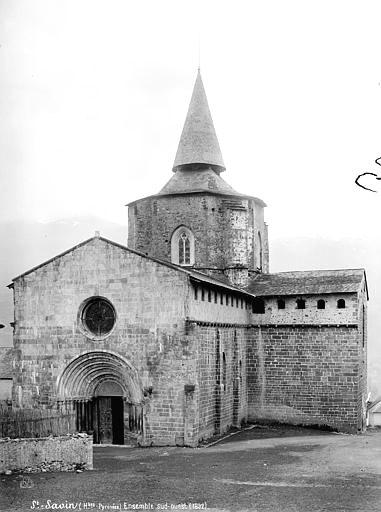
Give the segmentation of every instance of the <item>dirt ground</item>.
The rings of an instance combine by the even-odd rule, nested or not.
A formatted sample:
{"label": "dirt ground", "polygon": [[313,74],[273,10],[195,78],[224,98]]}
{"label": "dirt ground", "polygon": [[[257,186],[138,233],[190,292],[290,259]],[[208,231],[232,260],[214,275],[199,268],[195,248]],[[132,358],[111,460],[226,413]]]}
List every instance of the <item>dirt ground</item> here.
{"label": "dirt ground", "polygon": [[46,473],[27,475],[0,475],[0,511],[57,510],[203,510],[269,512],[381,511],[381,430],[370,431],[362,435],[343,435],[286,427],[259,427],[239,433],[212,446],[193,449],[175,447],[143,449],[113,446],[98,446],[94,448],[94,470],[80,473]]}

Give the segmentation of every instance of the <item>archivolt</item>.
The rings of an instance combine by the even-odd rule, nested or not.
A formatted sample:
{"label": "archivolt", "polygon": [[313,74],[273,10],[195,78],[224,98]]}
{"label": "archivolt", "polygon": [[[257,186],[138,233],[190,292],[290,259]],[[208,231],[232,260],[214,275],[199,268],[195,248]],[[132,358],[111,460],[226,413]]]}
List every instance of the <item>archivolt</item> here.
{"label": "archivolt", "polygon": [[104,381],[111,381],[116,383],[122,388],[124,396],[132,403],[140,403],[143,397],[142,388],[139,382],[137,372],[127,360],[118,355],[111,352],[103,351],[92,351],[80,355],[71,361],[66,367],[58,379],[57,386],[59,400],[91,398],[94,394],[97,387]]}

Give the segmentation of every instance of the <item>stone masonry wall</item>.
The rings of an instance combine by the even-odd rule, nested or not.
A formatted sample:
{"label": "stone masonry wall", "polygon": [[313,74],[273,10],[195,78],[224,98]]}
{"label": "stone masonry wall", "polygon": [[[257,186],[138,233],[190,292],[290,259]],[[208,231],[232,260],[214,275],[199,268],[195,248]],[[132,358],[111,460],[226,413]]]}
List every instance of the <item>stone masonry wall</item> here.
{"label": "stone masonry wall", "polygon": [[[129,207],[129,228],[128,245],[132,248],[154,257],[165,260],[170,261],[171,257],[171,237],[176,228],[183,225],[191,229],[195,237],[195,267],[213,273],[213,269],[225,269],[231,267],[240,266],[254,270],[259,266],[258,255],[256,250],[258,231],[260,231],[264,249],[263,254],[264,259],[268,257],[267,244],[267,232],[263,218],[263,208],[254,201],[235,197],[199,194],[189,194],[174,196],[156,196],[138,201]],[[240,276],[233,284],[244,285],[248,282],[240,282]],[[268,269],[268,263],[264,262],[263,267]],[[247,270],[243,277],[247,280]]]}
{"label": "stone masonry wall", "polygon": [[68,471],[78,469],[93,469],[93,450],[92,437],[85,434],[78,435],[74,434],[60,437],[36,438],[10,439],[0,439],[0,472],[20,470],[27,472],[50,471]]}
{"label": "stone masonry wall", "polygon": [[[160,444],[181,444],[184,434],[184,384],[194,381],[194,357],[192,349],[184,339],[185,298],[188,293],[188,279],[185,274],[135,254],[101,239],[95,238],[19,279],[14,283],[15,305],[15,331],[14,340],[16,356],[13,398],[15,405],[22,407],[54,407],[57,396],[57,382],[68,363],[76,357],[96,350],[109,352],[125,358],[138,375],[141,392],[148,387],[152,387],[152,393],[144,399],[145,415],[145,430],[148,441]],[[92,339],[83,332],[79,313],[82,302],[93,296],[103,296],[113,304],[117,317],[116,325],[112,332],[102,340]]]}
{"label": "stone masonry wall", "polygon": [[188,303],[187,314],[188,319],[193,320],[218,323],[223,324],[229,323],[234,324],[245,324],[250,323],[251,315],[251,298],[237,291],[226,289],[218,289],[205,285],[194,285],[192,296]]}
{"label": "stone masonry wall", "polygon": [[271,326],[253,327],[247,353],[248,367],[249,420],[274,420],[288,423],[321,425],[344,431],[356,432],[360,428],[358,416],[358,392],[360,376],[359,351],[359,339],[357,326],[328,326],[324,327],[303,325],[285,326]]}
{"label": "stone masonry wall", "polygon": [[[359,301],[356,293],[342,293],[340,294],[304,295],[294,296],[287,296],[281,297],[285,302],[285,309],[279,309],[277,302],[278,297],[263,297],[265,304],[265,312],[262,314],[252,314],[250,321],[254,324],[273,324],[277,325],[286,324],[314,324],[318,325],[325,324],[358,324],[359,305]],[[305,299],[305,309],[297,309],[296,300],[300,298]],[[341,309],[336,306],[339,299],[345,299],[345,308]],[[325,304],[325,309],[318,309],[317,304],[319,300],[324,300]]]}
{"label": "stone masonry wall", "polygon": [[239,425],[247,419],[247,380],[246,369],[248,321],[251,313],[251,301],[249,297],[237,291],[226,289],[217,289],[209,286],[205,283],[193,283],[187,306],[187,336],[194,345],[197,356],[196,361],[197,379],[194,393],[189,394],[189,400],[193,400],[198,420],[198,440],[206,439],[216,434],[221,434],[227,431],[230,426]]}
{"label": "stone masonry wall", "polygon": [[365,289],[362,289],[359,294],[358,299],[358,338],[359,336],[358,345],[359,371],[360,375],[359,380],[357,405],[358,403],[358,422],[359,428],[364,429],[366,425],[367,403],[368,392],[367,385],[367,299]]}
{"label": "stone masonry wall", "polygon": [[[251,300],[232,291],[220,290],[209,292],[205,286],[197,285],[188,308],[188,317],[191,325],[197,325],[199,393],[200,437],[208,437],[217,431],[224,432],[230,426],[247,417],[246,395],[248,391],[249,418],[253,420],[275,420],[284,422],[327,425],[340,430],[357,431],[364,417],[364,401],[366,397],[366,345],[366,332],[362,338],[362,304],[367,305],[365,300],[359,301],[357,294],[336,294],[317,296],[302,296],[306,301],[306,310],[296,310],[296,297],[285,297],[286,309],[278,310],[275,298],[265,298],[265,314],[253,314]],[[234,384],[237,378],[241,383],[242,393],[234,406]],[[231,387],[223,385],[223,352],[226,360],[226,378],[230,379]],[[325,310],[317,309],[317,299],[325,299]],[[337,309],[337,300],[345,298],[345,309]],[[247,345],[247,358],[235,354]],[[239,360],[244,364],[242,371],[239,366]]]}
{"label": "stone masonry wall", "polygon": [[247,417],[246,359],[246,328],[238,325],[217,324],[211,324],[200,322],[190,322],[190,334],[197,342],[198,349],[197,370],[197,392],[196,396],[199,421],[199,440],[206,439],[216,434],[221,434],[227,431],[230,426],[235,425],[239,426]]}
{"label": "stone masonry wall", "polygon": [[[14,284],[15,304],[15,373],[13,393],[14,405],[21,407],[54,407],[57,397],[57,384],[66,366],[80,356],[90,356],[94,351],[122,357],[136,373],[144,410],[144,444],[172,444],[195,446],[199,440],[224,431],[248,417],[252,420],[275,420],[296,423],[329,425],[340,430],[357,431],[363,421],[366,386],[366,321],[361,320],[367,309],[364,293],[323,296],[327,308],[317,310],[317,296],[305,296],[306,310],[295,309],[295,297],[286,297],[286,309],[278,310],[275,298],[265,298],[265,314],[252,313],[252,298],[237,290],[220,287],[200,281],[191,283],[187,274],[134,253],[100,238],[94,238],[16,280]],[[113,304],[117,318],[114,329],[101,340],[88,336],[82,327],[80,311],[85,300],[94,296],[103,296]],[[345,296],[346,309],[337,309],[337,299]]]}

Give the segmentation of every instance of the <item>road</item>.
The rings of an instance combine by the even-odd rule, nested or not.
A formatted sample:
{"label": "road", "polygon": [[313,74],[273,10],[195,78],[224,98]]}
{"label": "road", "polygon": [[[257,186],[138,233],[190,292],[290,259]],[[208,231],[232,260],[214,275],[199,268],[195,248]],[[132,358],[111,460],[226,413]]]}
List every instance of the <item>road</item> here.
{"label": "road", "polygon": [[143,449],[112,446],[94,448],[94,470],[80,473],[51,473],[33,474],[26,477],[27,488],[20,488],[21,476],[0,476],[0,510],[6,512],[37,510],[202,510],[268,512],[346,512],[381,511],[381,431],[371,431],[363,435],[328,434],[309,430],[273,427],[253,429],[240,433],[213,446],[196,449],[173,447],[147,448]]}

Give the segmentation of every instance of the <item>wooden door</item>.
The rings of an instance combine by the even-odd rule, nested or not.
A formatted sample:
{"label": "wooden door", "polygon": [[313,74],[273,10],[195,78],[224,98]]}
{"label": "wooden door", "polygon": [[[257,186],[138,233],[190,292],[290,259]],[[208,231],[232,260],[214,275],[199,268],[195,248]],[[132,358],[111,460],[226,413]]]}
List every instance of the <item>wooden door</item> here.
{"label": "wooden door", "polygon": [[98,428],[98,442],[101,444],[112,444],[113,440],[112,410],[112,397],[100,397],[97,399],[98,403],[98,422],[97,420]]}
{"label": "wooden door", "polygon": [[94,399],[93,415],[94,435],[94,444],[124,444],[124,416],[123,397],[106,397],[102,396]]}

